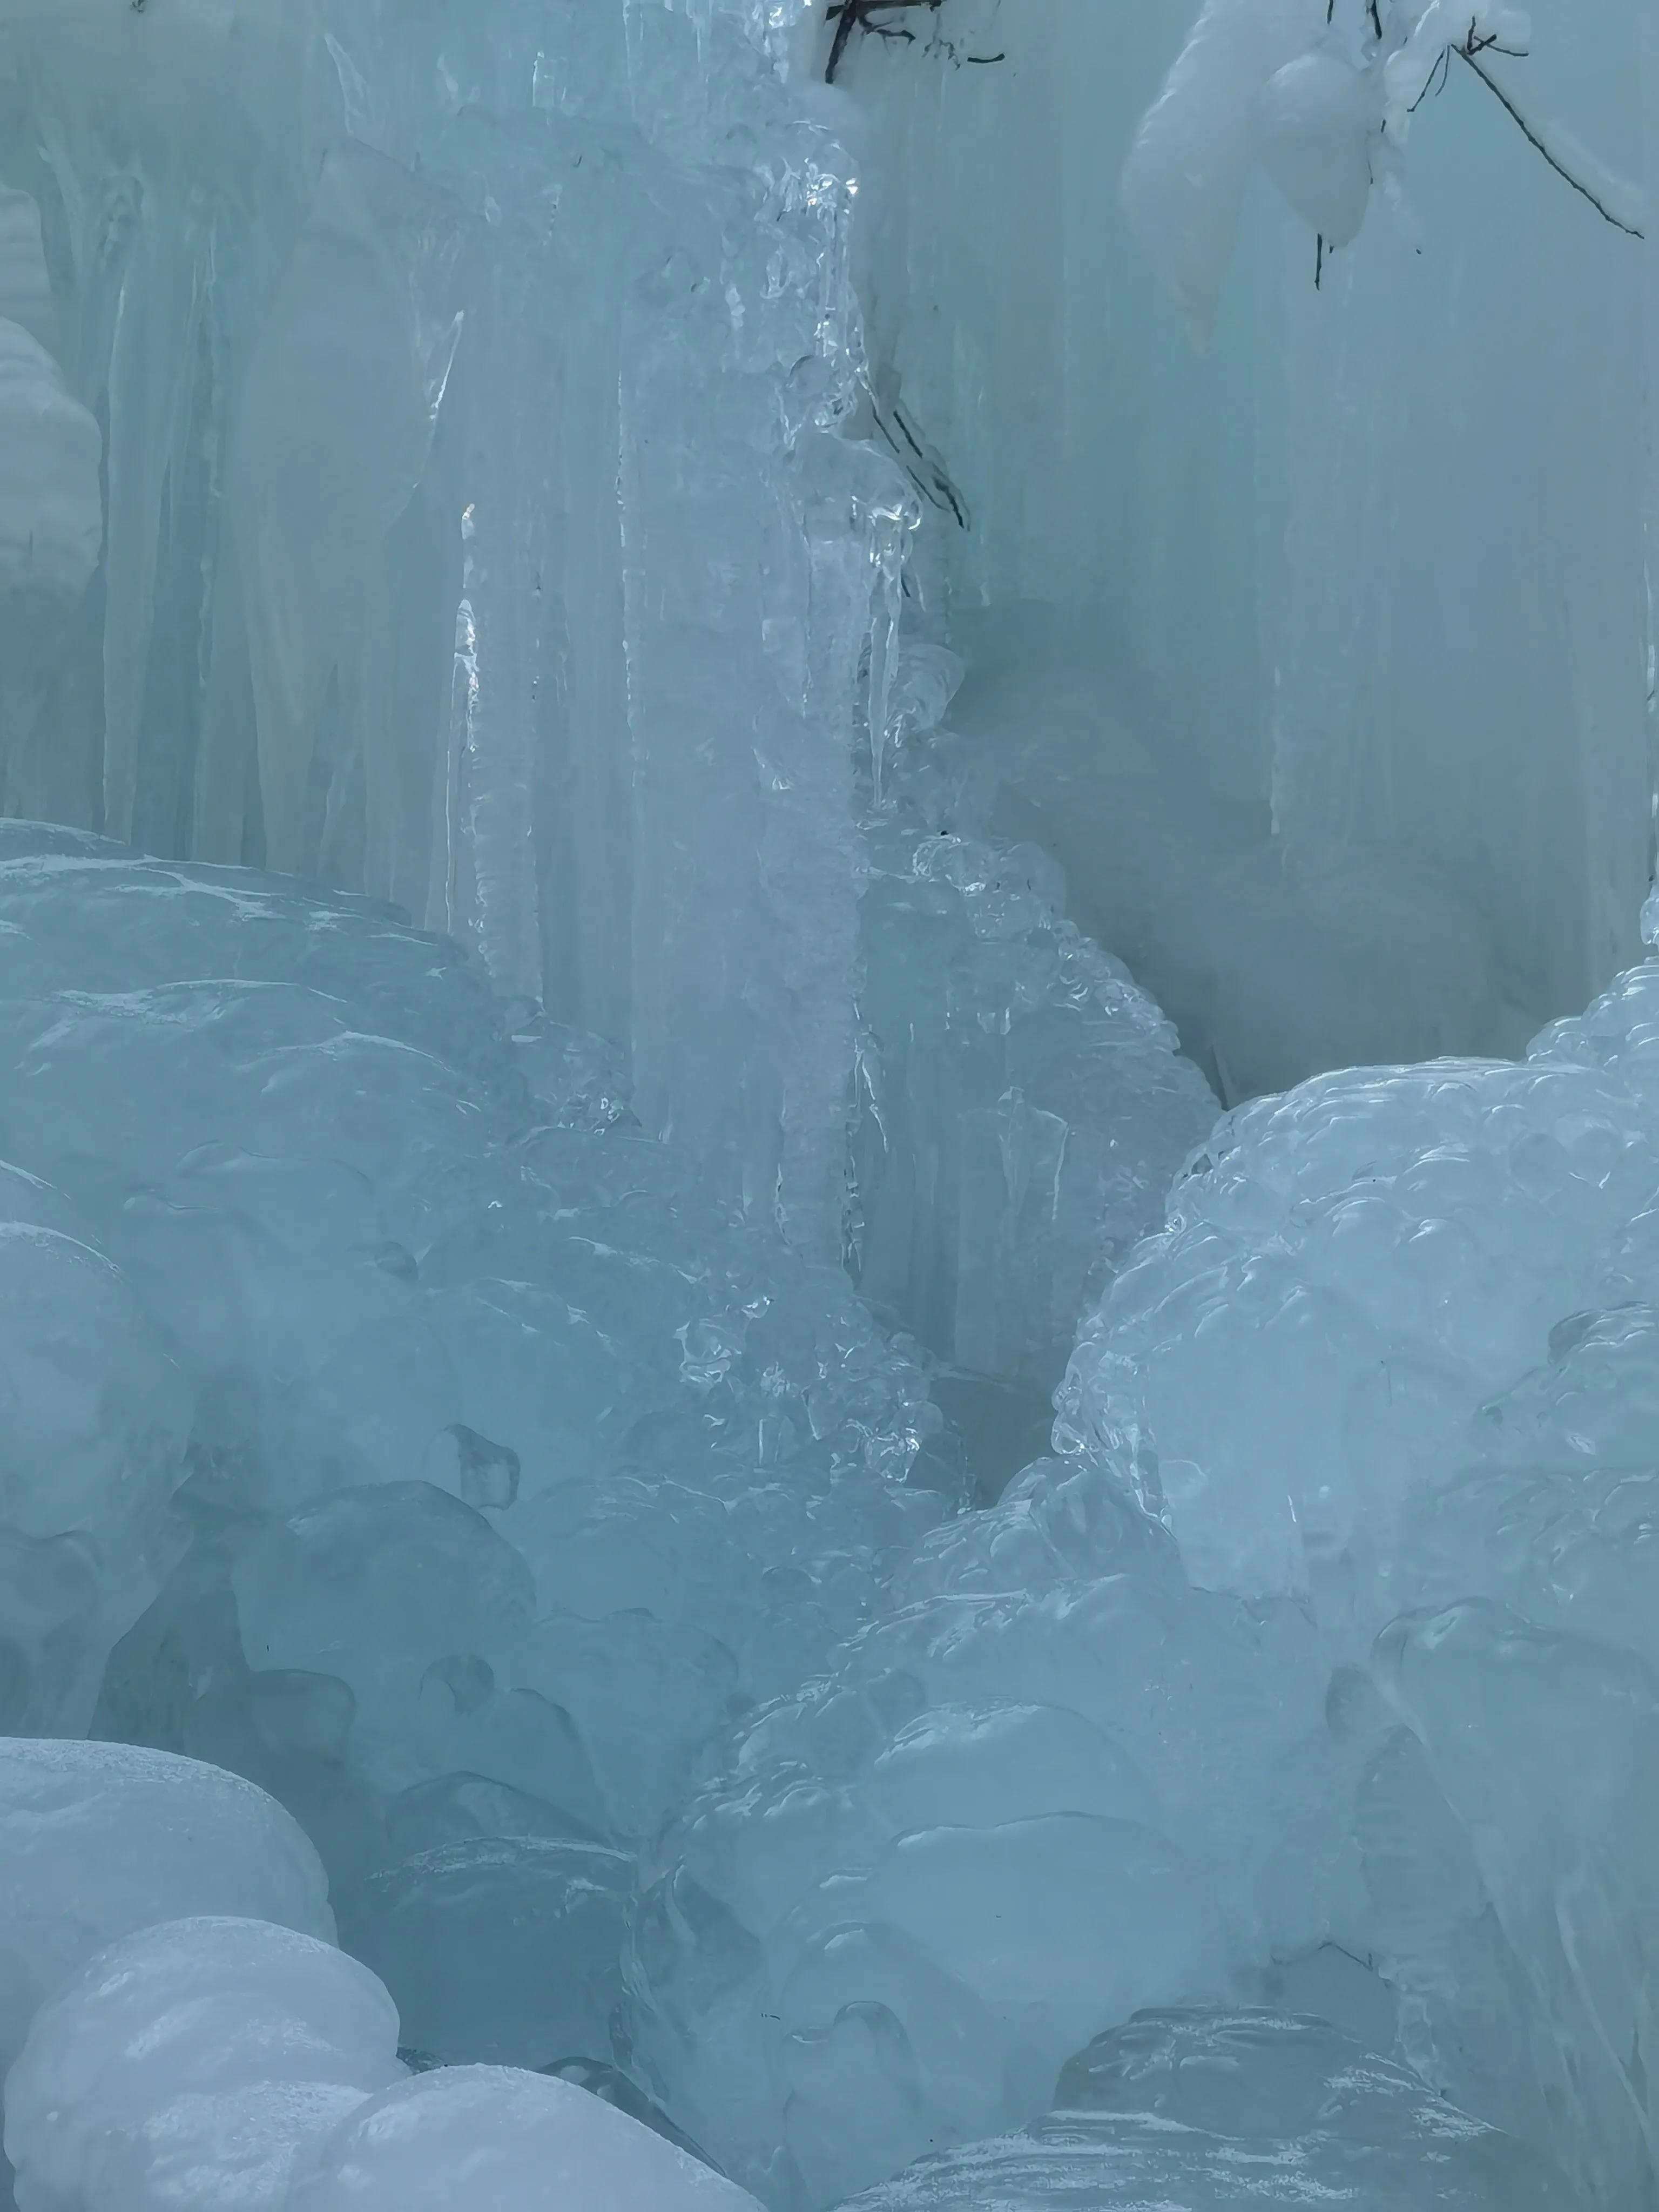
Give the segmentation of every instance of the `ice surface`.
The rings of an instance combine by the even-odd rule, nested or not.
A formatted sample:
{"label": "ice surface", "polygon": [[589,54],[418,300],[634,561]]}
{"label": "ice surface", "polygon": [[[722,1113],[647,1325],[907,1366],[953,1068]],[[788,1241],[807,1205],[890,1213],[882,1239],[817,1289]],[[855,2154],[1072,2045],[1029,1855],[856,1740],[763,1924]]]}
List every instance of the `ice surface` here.
{"label": "ice surface", "polygon": [[542,2208],[604,2203],[619,2212],[752,2212],[754,2198],[598,2097],[562,2081],[492,2067],[460,2067],[428,2073],[371,2101],[349,2118],[295,2180],[286,2212],[447,2212],[460,2198],[496,2212],[542,2212]]}
{"label": "ice surface", "polygon": [[[58,1466],[46,1520],[19,1489],[14,1516],[32,1610],[17,1617],[17,1696],[27,1694],[26,1625],[58,1656],[40,1679],[61,1692],[73,1639],[27,1546],[60,1547],[63,1613],[93,1605],[105,1545],[113,1620],[86,1645],[81,1725],[113,1641],[97,1729],[213,1759],[270,1787],[317,1837],[356,1942],[385,1972],[421,2045],[446,2058],[608,2059],[633,1838],[655,1824],[690,1759],[739,1701],[794,1682],[866,1615],[890,1566],[943,1512],[963,1480],[919,1370],[888,1346],[839,1279],[738,1222],[617,1106],[606,1055],[530,1027],[523,1051],[454,949],[368,902],[307,895],[256,874],[144,862],[109,846],[11,829],[0,857],[14,994],[0,1013],[13,1048],[0,1110],[12,1152],[48,1168],[68,1198],[16,1175],[18,1209],[98,1229],[121,1254],[125,1277],[56,1228],[30,1230],[26,1328],[49,1316],[44,1267],[61,1250],[102,1297],[62,1354],[78,1374],[110,1369],[97,1429],[81,1440],[82,1401],[32,1367],[23,1402]],[[139,1538],[157,1554],[142,1584]]]}

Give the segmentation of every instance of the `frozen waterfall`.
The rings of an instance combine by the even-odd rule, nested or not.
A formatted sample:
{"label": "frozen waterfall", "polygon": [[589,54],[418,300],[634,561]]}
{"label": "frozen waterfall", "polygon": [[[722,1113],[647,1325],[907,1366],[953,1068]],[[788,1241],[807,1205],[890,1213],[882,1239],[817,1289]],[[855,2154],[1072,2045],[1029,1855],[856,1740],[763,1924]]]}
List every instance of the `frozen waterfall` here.
{"label": "frozen waterfall", "polygon": [[1659,2192],[1659,1048],[1653,221],[1659,39],[1636,0],[0,0],[0,2204],[40,2212],[1219,2212],[1339,2201],[1362,2212],[1652,2212]]}

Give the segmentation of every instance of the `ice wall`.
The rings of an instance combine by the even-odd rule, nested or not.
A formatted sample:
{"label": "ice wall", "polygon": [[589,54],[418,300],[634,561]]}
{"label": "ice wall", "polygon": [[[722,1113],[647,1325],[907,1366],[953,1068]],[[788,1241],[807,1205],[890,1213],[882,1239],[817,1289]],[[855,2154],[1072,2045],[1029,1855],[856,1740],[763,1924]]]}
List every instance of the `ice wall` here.
{"label": "ice wall", "polygon": [[[872,219],[860,250],[876,390],[894,437],[915,431],[973,525],[930,505],[934,586],[970,665],[960,714],[1005,768],[1004,825],[1062,854],[1076,916],[1155,991],[1231,1098],[1332,1065],[1449,1050],[1517,1049],[1539,1019],[1572,1009],[1628,957],[1649,871],[1652,783],[1647,605],[1646,247],[1612,228],[1550,170],[1463,64],[1413,120],[1398,204],[1378,188],[1358,239],[1316,265],[1315,238],[1256,169],[1223,185],[1212,274],[1234,248],[1200,355],[1119,210],[1120,171],[1197,11],[1181,1],[1124,15],[1036,0],[952,0],[908,43],[865,37],[841,75],[864,112]],[[1547,0],[1531,11],[1531,59],[1489,64],[1528,116],[1626,210],[1641,204],[1645,11],[1611,0],[1584,11]],[[1280,46],[1261,58],[1261,82],[1325,16],[1288,8],[1253,11]],[[1223,160],[1213,117],[1191,174]],[[1352,45],[1360,11],[1342,5],[1333,35]]]}
{"label": "ice wall", "polygon": [[0,12],[10,367],[0,404],[39,423],[4,513],[34,568],[7,571],[21,679],[8,701],[4,802],[191,857],[260,861],[389,897],[476,947],[494,981],[623,1045],[645,1117],[702,1158],[721,1188],[821,1252],[836,1249],[854,949],[852,742],[877,585],[902,523],[899,473],[828,434],[850,407],[857,339],[847,274],[848,162],[774,72],[794,9],[639,0],[421,10],[217,0],[135,9],[17,0]]}

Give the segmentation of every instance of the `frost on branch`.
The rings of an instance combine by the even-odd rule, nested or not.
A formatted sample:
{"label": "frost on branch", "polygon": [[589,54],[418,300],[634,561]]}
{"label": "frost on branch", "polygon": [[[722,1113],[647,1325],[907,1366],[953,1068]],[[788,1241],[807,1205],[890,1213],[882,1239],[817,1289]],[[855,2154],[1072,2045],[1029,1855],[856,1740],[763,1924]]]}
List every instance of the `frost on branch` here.
{"label": "frost on branch", "polygon": [[1492,58],[1525,58],[1529,51],[1529,18],[1504,0],[1209,0],[1139,132],[1125,167],[1121,191],[1127,219],[1184,313],[1194,343],[1207,339],[1250,171],[1258,163],[1320,241],[1320,254],[1351,243],[1361,229],[1373,185],[1396,185],[1412,118],[1457,59],[1481,79],[1530,145],[1565,182],[1613,226],[1640,237],[1626,188],[1587,183],[1583,163],[1535,127],[1490,68]]}

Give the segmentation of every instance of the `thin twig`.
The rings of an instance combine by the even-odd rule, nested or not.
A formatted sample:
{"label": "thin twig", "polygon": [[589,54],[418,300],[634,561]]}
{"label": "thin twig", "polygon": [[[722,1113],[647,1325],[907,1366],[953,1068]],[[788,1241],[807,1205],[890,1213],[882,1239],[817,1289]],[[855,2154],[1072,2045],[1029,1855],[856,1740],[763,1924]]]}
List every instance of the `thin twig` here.
{"label": "thin twig", "polygon": [[1455,49],[1482,82],[1492,93],[1526,138],[1553,170],[1591,205],[1611,226],[1638,240],[1644,239],[1644,232],[1617,216],[1589,186],[1565,166],[1530,124],[1507,94],[1467,48],[1461,46]]}
{"label": "thin twig", "polygon": [[874,21],[874,15],[896,10],[926,6],[937,14],[943,0],[839,0],[827,10],[829,20],[836,21],[836,32],[825,72],[825,82],[833,83],[854,30],[872,31],[885,38],[899,38],[914,44],[915,35],[905,28],[886,26]]}

